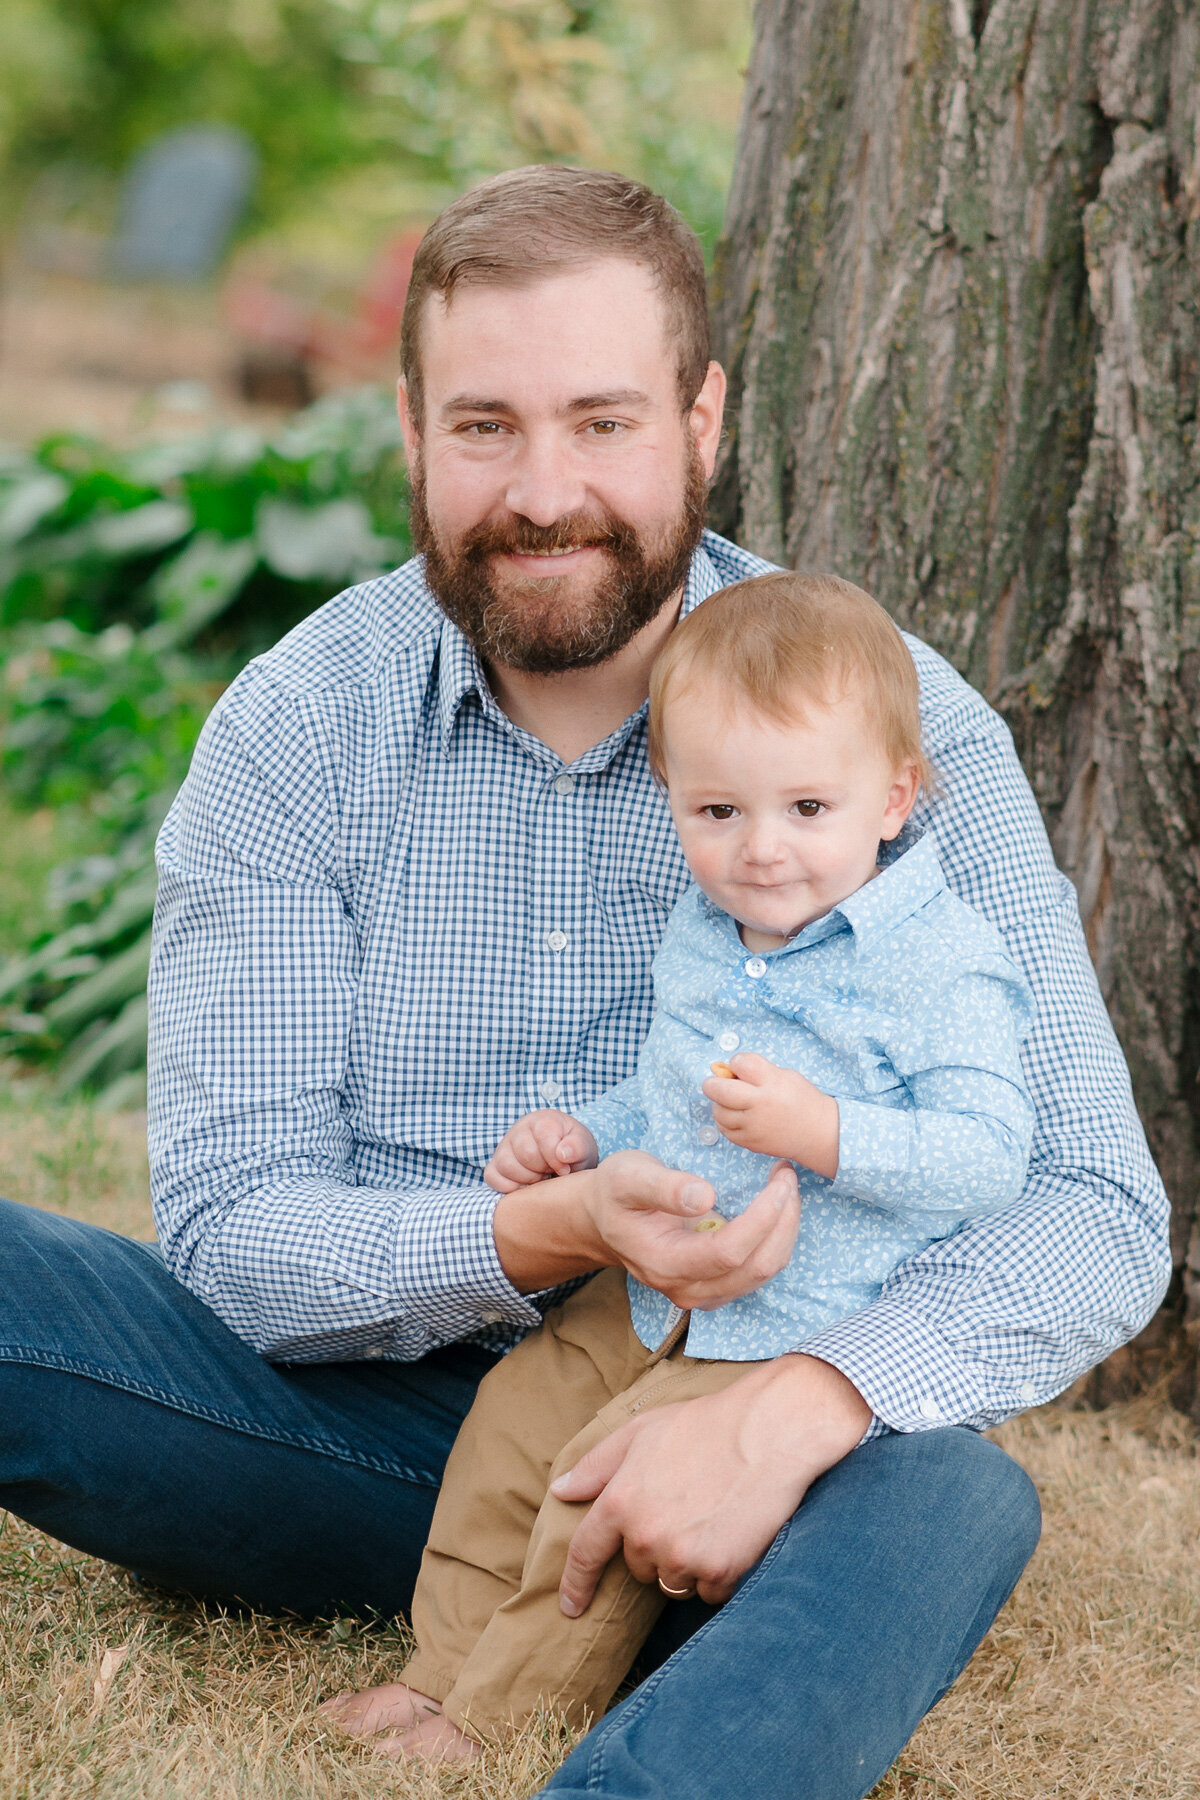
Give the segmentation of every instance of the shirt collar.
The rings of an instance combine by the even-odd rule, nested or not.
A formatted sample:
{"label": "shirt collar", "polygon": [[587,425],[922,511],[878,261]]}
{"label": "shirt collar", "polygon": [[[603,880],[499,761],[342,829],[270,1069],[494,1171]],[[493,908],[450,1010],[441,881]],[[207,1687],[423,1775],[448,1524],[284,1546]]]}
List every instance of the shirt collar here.
{"label": "shirt collar", "polygon": [[[816,920],[811,921],[777,950],[762,953],[769,958],[782,957],[849,929],[858,947],[916,913],[930,899],[948,885],[931,839],[906,826],[893,845],[888,846],[879,874]],[[704,895],[699,895],[702,910],[717,927],[740,943],[735,922]]]}
{"label": "shirt collar", "polygon": [[[449,756],[455,727],[462,703],[469,694],[475,693],[486,715],[557,766],[560,760],[526,733],[513,726],[495,703],[476,652],[456,626],[443,615],[439,639],[437,703],[443,754]],[[702,542],[692,559],[684,587],[680,618],[686,617],[696,606],[728,584]],[[647,701],[601,744],[593,747],[571,766],[584,774],[606,766],[646,715]]]}
{"label": "shirt collar", "polygon": [[888,930],[913,915],[946,886],[945,876],[931,839],[927,835],[907,834],[907,830],[897,842],[879,874],[830,911],[846,921],[859,945]]}

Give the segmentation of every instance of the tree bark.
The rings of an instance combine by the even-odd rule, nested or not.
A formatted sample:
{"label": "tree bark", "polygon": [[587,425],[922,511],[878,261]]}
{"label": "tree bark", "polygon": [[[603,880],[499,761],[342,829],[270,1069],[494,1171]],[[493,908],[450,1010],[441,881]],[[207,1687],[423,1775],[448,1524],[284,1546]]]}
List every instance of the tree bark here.
{"label": "tree bark", "polygon": [[1176,1399],[1200,1416],[1195,1347],[1200,1340],[1200,714],[1200,460],[1197,442],[1200,314],[1200,0],[761,0],[727,224],[713,279],[717,342],[732,377],[728,438],[714,491],[713,522],[749,548],[797,568],[834,570],[862,583],[987,694],[1010,722],[1063,866],[1077,885],[1088,940],[1173,1206],[1177,1279],[1156,1329],[1089,1384],[1094,1399],[1140,1383],[1173,1359]]}

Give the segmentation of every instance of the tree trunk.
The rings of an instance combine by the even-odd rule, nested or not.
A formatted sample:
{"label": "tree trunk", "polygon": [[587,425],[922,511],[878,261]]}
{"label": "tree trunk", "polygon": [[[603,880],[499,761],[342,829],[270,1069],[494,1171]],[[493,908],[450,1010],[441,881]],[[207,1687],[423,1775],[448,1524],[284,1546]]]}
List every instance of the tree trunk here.
{"label": "tree trunk", "polygon": [[1200,460],[1196,438],[1200,328],[1200,0],[780,0],[761,0],[730,208],[714,279],[718,348],[733,378],[728,440],[714,493],[714,523],[747,547],[795,567],[834,570],[861,582],[986,693],[1011,724],[1062,864],[1078,886],[1086,933],[1174,1208],[1176,1285],[1157,1327],[1090,1381],[1095,1399],[1146,1380],[1173,1357],[1176,1399],[1200,1415],[1200,1184],[1197,1177],[1200,1027]]}

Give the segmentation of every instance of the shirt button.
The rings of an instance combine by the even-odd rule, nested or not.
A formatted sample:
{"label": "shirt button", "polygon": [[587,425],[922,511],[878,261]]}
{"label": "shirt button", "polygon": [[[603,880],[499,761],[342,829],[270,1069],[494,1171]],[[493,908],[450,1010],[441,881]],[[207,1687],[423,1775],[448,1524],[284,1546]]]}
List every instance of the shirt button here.
{"label": "shirt button", "polygon": [[568,941],[567,935],[558,928],[549,932],[546,937],[545,942],[552,951],[557,953],[562,951],[566,948]]}
{"label": "shirt button", "polygon": [[552,785],[555,793],[565,797],[573,792],[575,781],[571,775],[564,773],[555,778]]}
{"label": "shirt button", "polygon": [[380,1359],[384,1356],[384,1346],[375,1345],[367,1348],[363,1353],[365,1359],[375,1360]]}
{"label": "shirt button", "polygon": [[942,1416],[939,1406],[931,1397],[926,1396],[919,1401],[918,1410],[923,1418],[930,1421],[940,1420]]}
{"label": "shirt button", "polygon": [[499,1325],[505,1322],[505,1314],[494,1310],[487,1310],[480,1313],[480,1322],[486,1325]]}
{"label": "shirt button", "polygon": [[737,1050],[740,1043],[739,1033],[730,1030],[721,1033],[717,1041],[719,1049],[729,1052]]}
{"label": "shirt button", "polygon": [[1031,1404],[1037,1399],[1037,1387],[1030,1379],[1021,1383],[1017,1391],[1019,1399],[1025,1404]]}
{"label": "shirt button", "polygon": [[538,1090],[540,1097],[549,1103],[558,1099],[562,1091],[561,1083],[552,1078],[548,1078],[540,1083]]}
{"label": "shirt button", "polygon": [[718,1143],[720,1136],[719,1130],[714,1125],[705,1125],[698,1130],[698,1138],[701,1145],[712,1146]]}
{"label": "shirt button", "polygon": [[755,956],[745,960],[744,971],[750,977],[756,979],[762,977],[767,971],[767,964],[761,957]]}

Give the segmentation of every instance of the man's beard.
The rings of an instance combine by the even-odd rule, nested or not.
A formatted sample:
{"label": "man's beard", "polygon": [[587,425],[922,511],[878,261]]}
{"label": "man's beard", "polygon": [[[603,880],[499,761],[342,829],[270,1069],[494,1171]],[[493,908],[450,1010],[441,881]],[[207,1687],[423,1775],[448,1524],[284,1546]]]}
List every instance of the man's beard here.
{"label": "man's beard", "polygon": [[[416,548],[424,554],[426,580],[439,605],[485,661],[530,674],[547,675],[600,664],[616,654],[655,617],[682,586],[703,529],[707,484],[698,449],[690,442],[680,512],[657,543],[646,544],[633,525],[609,511],[571,514],[544,528],[517,514],[473,528],[452,544],[440,540],[427,511],[423,470],[415,460],[412,470],[411,527]],[[500,589],[494,581],[490,559],[500,553],[544,551],[582,545],[602,547],[609,568],[583,598],[570,596],[569,578],[546,577],[533,579],[510,578]]]}

